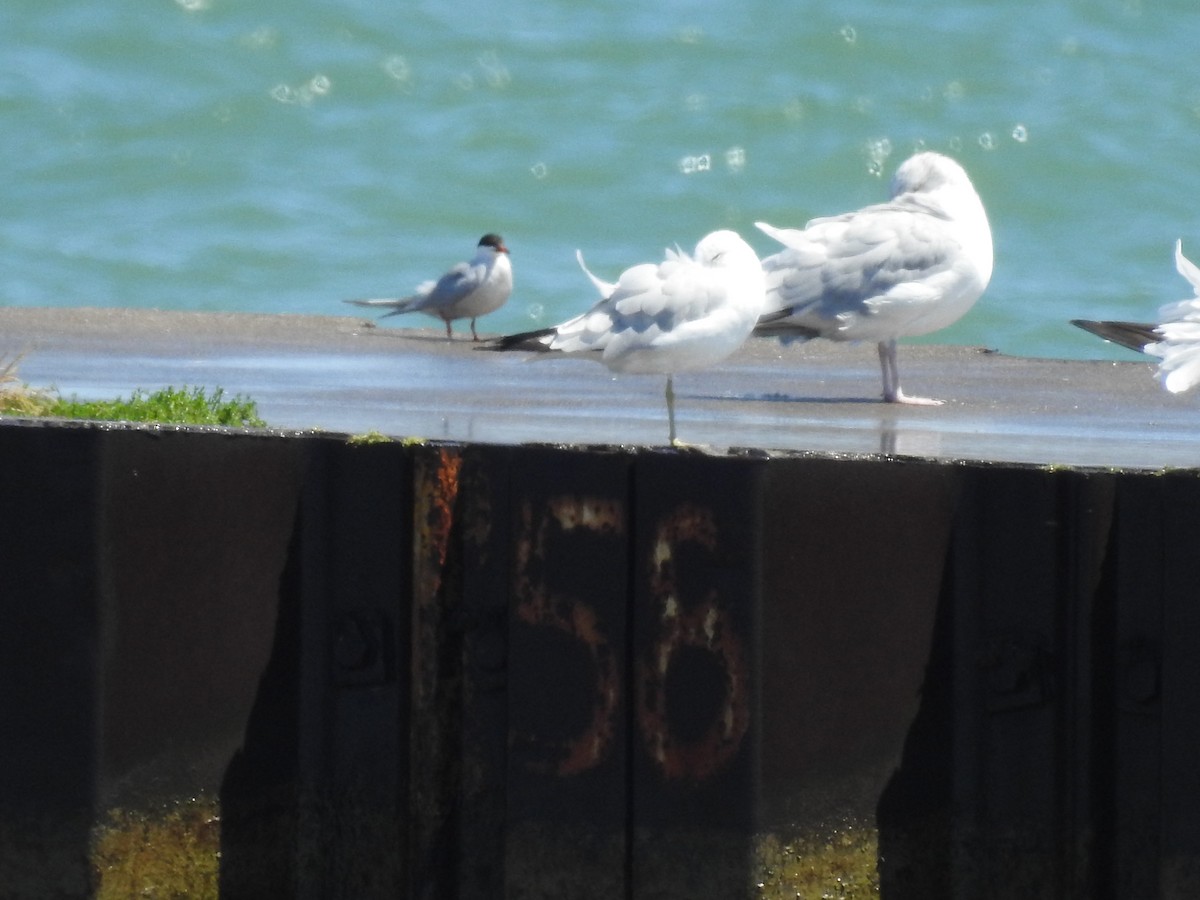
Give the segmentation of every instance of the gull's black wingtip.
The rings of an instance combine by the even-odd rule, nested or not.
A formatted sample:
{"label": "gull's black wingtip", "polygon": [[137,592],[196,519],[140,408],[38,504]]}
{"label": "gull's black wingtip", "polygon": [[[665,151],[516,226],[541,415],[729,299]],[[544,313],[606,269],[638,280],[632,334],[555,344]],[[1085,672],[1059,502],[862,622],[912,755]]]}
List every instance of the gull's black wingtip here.
{"label": "gull's black wingtip", "polygon": [[1155,324],[1112,321],[1104,321],[1073,319],[1071,324],[1108,341],[1112,342],[1138,352],[1144,352],[1145,346],[1162,340]]}
{"label": "gull's black wingtip", "polygon": [[781,309],[760,315],[752,334],[757,337],[775,337],[785,339],[790,342],[811,340],[820,336],[820,332],[810,327],[788,320],[794,311],[791,307]]}

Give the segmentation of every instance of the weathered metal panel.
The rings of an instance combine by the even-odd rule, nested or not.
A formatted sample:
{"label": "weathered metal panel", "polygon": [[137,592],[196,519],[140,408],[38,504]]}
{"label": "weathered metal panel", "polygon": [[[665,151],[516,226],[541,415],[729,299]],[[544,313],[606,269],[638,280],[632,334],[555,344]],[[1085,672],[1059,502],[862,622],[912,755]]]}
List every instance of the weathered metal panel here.
{"label": "weathered metal panel", "polygon": [[1105,795],[1112,789],[1105,763],[1111,738],[1101,736],[1107,727],[1103,710],[1107,701],[1104,691],[1104,664],[1098,634],[1105,611],[1102,585],[1109,568],[1116,490],[1115,478],[1106,473],[1072,473],[1057,478],[1062,533],[1059,538],[1062,648],[1060,665],[1066,690],[1063,697],[1064,730],[1060,778],[1062,827],[1058,859],[1063,874],[1059,897],[1095,898],[1112,880],[1100,865],[1099,836],[1106,818]]}
{"label": "weathered metal panel", "polygon": [[1197,774],[1196,748],[1200,741],[1200,666],[1195,649],[1200,632],[1200,559],[1196,552],[1196,536],[1200,527],[1200,481],[1192,471],[1154,475],[1116,476],[1114,515],[1109,552],[1095,596],[1095,656],[1096,711],[1094,729],[1096,769],[1092,782],[1095,839],[1091,862],[1096,875],[1094,897],[1190,898],[1200,895],[1200,780]]}
{"label": "weathered metal panel", "polygon": [[509,528],[511,448],[481,446],[465,448],[460,476],[460,531],[462,547],[461,602],[462,659],[463,675],[460,809],[455,894],[461,900],[495,900],[505,879],[507,797],[509,620],[510,574],[512,549]]}
{"label": "weathered metal panel", "polygon": [[853,824],[869,828],[880,793],[896,765],[916,711],[931,645],[933,625],[963,469],[904,461],[773,460],[765,471],[763,499],[763,716],[764,816],[769,826],[816,831]]}
{"label": "weathered metal panel", "polygon": [[631,701],[634,705],[631,888],[633,897],[736,896],[747,890],[760,803],[761,681],[760,629],[762,460],[639,454],[635,476],[636,528],[632,566],[634,612]]}
{"label": "weathered metal panel", "polygon": [[1126,477],[1118,479],[1109,554],[1096,595],[1097,773],[1095,778],[1097,814],[1096,843],[1097,867],[1109,887],[1100,897],[1161,897],[1162,833],[1162,685],[1164,542],[1163,488],[1167,478]]}
{"label": "weathered metal panel", "polygon": [[300,723],[301,630],[301,614],[303,537],[298,515],[279,582],[277,613],[270,656],[258,680],[254,702],[246,723],[242,744],[232,755],[220,785],[220,893],[226,900],[267,896],[294,898],[298,882],[297,828],[299,819]]}
{"label": "weathered metal panel", "polygon": [[101,479],[105,587],[115,599],[106,632],[103,678],[103,779],[107,804],[131,808],[153,808],[167,800],[212,789],[241,737],[259,675],[269,655],[276,614],[278,584],[302,475],[302,447],[292,440],[214,432],[190,434],[127,429],[102,432],[104,452]]}
{"label": "weathered metal panel", "polygon": [[1068,472],[983,468],[973,473],[959,513],[954,554],[954,795],[955,801],[953,889],[960,896],[1059,898],[1090,895],[1095,874],[1090,864],[1094,817],[1092,787],[1095,746],[1093,735],[1093,592],[1100,573],[1111,508],[1111,484],[1107,479]]}
{"label": "weathered metal panel", "polygon": [[0,877],[11,894],[88,894],[88,830],[106,796],[146,796],[166,786],[212,782],[244,717],[243,746],[225,766],[221,816],[223,897],[728,897],[753,892],[755,838],[764,827],[819,830],[841,815],[865,824],[877,812],[884,897],[1188,897],[1200,895],[1200,653],[1199,479],[1192,473],[1101,473],[888,460],[781,459],[531,447],[354,445],[322,436],[299,441],[209,433],[0,428],[0,466],[21,476],[0,484],[0,717]]}
{"label": "weathered metal panel", "polygon": [[305,697],[326,715],[301,741],[311,759],[323,750],[320,768],[302,776],[324,815],[323,826],[301,836],[300,854],[323,861],[324,889],[315,891],[311,881],[301,885],[301,894],[328,898],[390,898],[407,889],[409,874],[409,758],[411,683],[411,601],[413,586],[412,464],[401,446],[386,443],[326,445],[326,491],[314,537],[322,541],[309,554],[324,554],[322,583],[305,582],[315,592],[304,597],[306,667],[310,674]]}
{"label": "weathered metal panel", "polygon": [[1200,534],[1200,478],[1193,472],[1162,476],[1163,503],[1162,530],[1163,563],[1161,687],[1162,719],[1162,896],[1171,898],[1200,897],[1200,651],[1200,552],[1197,545]]}
{"label": "weathered metal panel", "polygon": [[101,435],[83,430],[0,428],[0,651],[0,867],[0,891],[18,897],[88,896],[93,881],[88,862],[89,832],[99,793],[103,628],[109,600],[101,586],[100,505]]}
{"label": "weathered metal panel", "polygon": [[310,462],[280,590],[274,640],[241,748],[229,766],[222,791],[222,897],[396,897],[408,889],[409,865],[408,754],[410,677],[411,515],[411,466],[399,445],[349,445],[337,440],[309,444]]}
{"label": "weathered metal panel", "polygon": [[1056,662],[1060,609],[1057,549],[1060,525],[1053,476],[1038,471],[988,471],[974,473],[960,509],[955,551],[955,657],[955,800],[960,812],[953,837],[957,850],[953,885],[956,895],[987,897],[1015,896],[1057,898],[1060,886],[1057,855],[1059,755],[1062,684]]}
{"label": "weathered metal panel", "polygon": [[528,448],[512,458],[510,504],[498,542],[507,547],[512,566],[509,586],[507,819],[505,881],[509,897],[602,897],[625,896],[628,802],[630,557],[629,455],[608,453],[580,453],[543,448]]}
{"label": "weathered metal panel", "polygon": [[461,545],[458,536],[458,509],[461,497],[460,476],[463,464],[463,448],[448,446],[419,446],[409,449],[412,456],[411,531],[410,554],[412,570],[408,613],[411,617],[411,731],[406,737],[411,795],[409,805],[410,850],[413,862],[412,882],[414,897],[444,896],[456,879],[459,802],[458,792],[461,781],[462,710]]}

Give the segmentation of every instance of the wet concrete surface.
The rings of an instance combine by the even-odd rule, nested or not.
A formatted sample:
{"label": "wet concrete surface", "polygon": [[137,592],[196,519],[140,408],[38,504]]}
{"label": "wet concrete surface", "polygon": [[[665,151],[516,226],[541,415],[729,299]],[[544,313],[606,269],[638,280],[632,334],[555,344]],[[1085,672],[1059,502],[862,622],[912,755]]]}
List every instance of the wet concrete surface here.
{"label": "wet concrete surface", "polygon": [[[0,308],[0,358],[21,356],[17,371],[22,382],[89,399],[117,397],[138,388],[204,386],[254,398],[261,416],[275,429],[362,433],[465,442],[664,446],[667,435],[663,377],[611,375],[603,366],[575,359],[529,360],[528,354],[478,352],[468,339],[445,340],[440,329],[379,327],[362,318],[73,308],[61,309]],[[756,338],[720,367],[675,377],[679,439],[713,448],[832,454],[882,454],[937,459],[1152,470],[1200,465],[1200,393],[1171,396],[1154,381],[1152,362],[1071,361],[1015,358],[977,348],[909,344],[900,348],[901,381],[907,393],[945,399],[941,407],[902,407],[879,402],[880,379],[875,346],[818,342],[789,347]]]}

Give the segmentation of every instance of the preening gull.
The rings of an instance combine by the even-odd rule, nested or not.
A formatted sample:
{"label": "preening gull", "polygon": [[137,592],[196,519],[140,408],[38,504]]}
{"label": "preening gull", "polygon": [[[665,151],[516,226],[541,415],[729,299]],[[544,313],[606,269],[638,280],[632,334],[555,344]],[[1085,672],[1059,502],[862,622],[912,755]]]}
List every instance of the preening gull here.
{"label": "preening gull", "polygon": [[821,337],[837,341],[872,341],[878,344],[885,402],[931,405],[942,401],[905,395],[901,389],[896,350],[897,338],[927,334],[947,327],[966,313],[985,290],[993,269],[992,237],[985,209],[967,174],[957,162],[934,152],[922,152],[907,159],[897,170],[891,184],[891,200],[842,215],[812,220],[802,229],[780,229],[759,221],[756,226],[786,248],[762,261],[767,281],[767,308],[754,334],[781,337],[785,343]]}
{"label": "preening gull", "polygon": [[693,257],[677,249],[667,249],[664,262],[640,264],[625,270],[614,284],[593,276],[577,251],[580,266],[602,297],[587,311],[556,326],[503,337],[479,349],[531,351],[548,354],[580,356],[600,362],[617,373],[665,374],[669,440],[676,445],[673,374],[716,364],[734,353],[751,333],[764,307],[764,277],[759,259],[751,247],[735,232],[721,229],[705,236],[696,246]]}
{"label": "preening gull", "polygon": [[1159,357],[1158,376],[1165,388],[1174,394],[1185,391],[1200,383],[1200,269],[1183,255],[1181,240],[1177,240],[1174,253],[1176,269],[1191,285],[1194,297],[1162,306],[1158,313],[1160,324],[1111,321],[1071,320],[1074,324],[1107,340]]}

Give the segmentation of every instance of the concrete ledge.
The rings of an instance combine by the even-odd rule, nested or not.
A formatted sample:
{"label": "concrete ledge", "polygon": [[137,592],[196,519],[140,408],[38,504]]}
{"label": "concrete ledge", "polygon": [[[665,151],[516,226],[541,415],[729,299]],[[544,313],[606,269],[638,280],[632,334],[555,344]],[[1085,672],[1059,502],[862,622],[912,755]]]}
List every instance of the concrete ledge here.
{"label": "concrete ledge", "polygon": [[[613,377],[599,366],[568,359],[527,364],[519,354],[474,353],[468,341],[445,342],[436,332],[375,327],[360,319],[114,310],[0,309],[0,349],[26,353],[19,371],[31,383],[99,397],[168,385],[200,384],[254,397],[265,419],[280,429],[364,432],[471,443],[637,446],[662,446],[666,437],[661,378],[646,376]],[[944,399],[941,408],[899,408],[878,402],[879,374],[874,347],[815,343],[791,348],[755,339],[723,367],[677,378],[680,437],[693,443],[760,450],[1149,470],[1194,466],[1200,439],[1200,412],[1195,395],[1170,396],[1156,384],[1149,364],[1017,359],[971,347],[903,346],[899,357],[906,388]]]}

